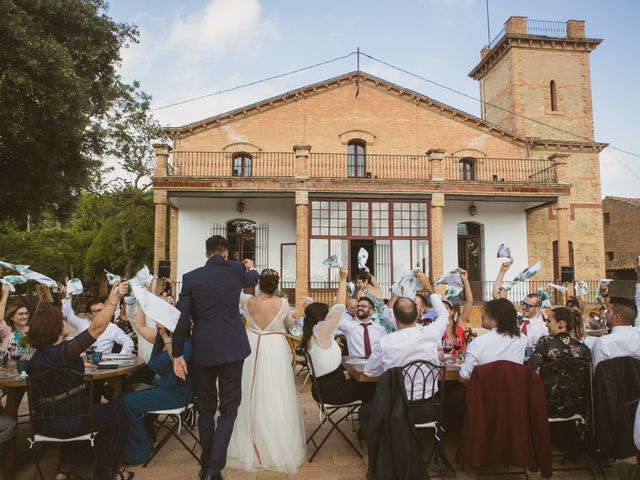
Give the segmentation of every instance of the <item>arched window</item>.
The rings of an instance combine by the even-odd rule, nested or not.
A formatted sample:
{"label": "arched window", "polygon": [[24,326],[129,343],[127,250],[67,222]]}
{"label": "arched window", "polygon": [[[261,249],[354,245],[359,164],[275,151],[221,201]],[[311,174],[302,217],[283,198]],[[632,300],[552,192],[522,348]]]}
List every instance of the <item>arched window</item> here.
{"label": "arched window", "polygon": [[557,89],[555,80],[551,80],[549,88],[550,88],[550,93],[551,111],[555,112],[558,110],[557,107]]}
{"label": "arched window", "polygon": [[241,261],[246,258],[255,260],[256,246],[256,222],[244,219],[238,219],[227,222],[227,238],[229,245],[229,259]]}
{"label": "arched window", "polygon": [[459,179],[465,181],[471,181],[475,180],[475,173],[474,168],[475,160],[472,158],[462,158],[459,163]]}
{"label": "arched window", "polygon": [[238,152],[233,155],[232,160],[232,176],[252,176],[252,157],[249,153],[243,152]]}
{"label": "arched window", "polygon": [[361,140],[353,140],[348,143],[347,172],[348,177],[353,177],[364,178],[366,175],[366,165],[365,142]]}

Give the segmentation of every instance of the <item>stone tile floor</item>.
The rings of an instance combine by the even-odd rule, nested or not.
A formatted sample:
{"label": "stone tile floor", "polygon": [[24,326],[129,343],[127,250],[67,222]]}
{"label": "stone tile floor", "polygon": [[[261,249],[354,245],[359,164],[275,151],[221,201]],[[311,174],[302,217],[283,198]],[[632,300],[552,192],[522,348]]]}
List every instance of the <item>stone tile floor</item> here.
{"label": "stone tile floor", "polygon": [[[312,463],[306,462],[302,465],[297,474],[289,476],[267,471],[249,472],[227,469],[223,473],[225,480],[280,480],[284,479],[297,480],[319,479],[336,480],[356,480],[364,479],[366,474],[366,451],[364,460],[360,459],[339,435],[334,432],[329,438]],[[199,468],[196,462],[177,440],[171,439],[146,469],[139,466],[128,468],[135,472],[135,480],[149,480],[154,479],[173,480],[184,479],[197,480]],[[24,480],[34,478],[35,466],[26,449],[25,437],[28,432],[28,424],[20,423],[18,435],[18,458],[19,468],[16,474],[16,480]],[[300,404],[304,412],[306,431],[311,432],[319,423],[318,410],[310,395],[310,389],[308,384],[305,391],[299,394]],[[57,460],[57,453],[55,449],[50,449],[44,455],[41,463],[47,479],[54,479]],[[592,478],[588,471],[557,472],[552,476],[555,480]],[[465,479],[476,478],[475,472],[468,469],[462,471],[456,465],[457,473],[456,478]],[[345,423],[343,429],[357,446],[356,436],[349,423]],[[450,459],[455,458],[455,442],[448,442],[447,452]],[[499,475],[501,479],[508,480],[525,478],[521,473],[512,475]],[[304,377],[300,375],[296,379],[299,392]],[[605,469],[608,478],[616,478],[611,469]],[[539,474],[529,473],[529,479],[540,479]],[[498,478],[487,471],[483,478]],[[21,413],[26,413],[26,400],[22,406]],[[183,433],[182,437],[189,445],[187,433]],[[436,469],[430,468],[434,478],[437,474]],[[313,452],[309,446],[308,457]],[[21,421],[27,421],[24,416]],[[583,462],[577,466],[584,466]]]}

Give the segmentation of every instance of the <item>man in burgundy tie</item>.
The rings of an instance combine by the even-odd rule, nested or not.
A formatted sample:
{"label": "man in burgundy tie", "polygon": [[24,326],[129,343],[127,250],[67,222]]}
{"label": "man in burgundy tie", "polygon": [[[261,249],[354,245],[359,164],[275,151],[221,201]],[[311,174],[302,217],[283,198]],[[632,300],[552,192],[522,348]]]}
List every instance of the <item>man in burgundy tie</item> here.
{"label": "man in burgundy tie", "polygon": [[337,333],[343,334],[346,337],[349,354],[355,356],[365,358],[369,358],[374,346],[386,333],[385,329],[378,324],[372,321],[372,316],[374,309],[373,303],[367,297],[361,297],[358,301],[356,308],[356,321],[349,321],[341,320]]}
{"label": "man in burgundy tie", "polygon": [[527,336],[527,346],[534,349],[539,339],[548,334],[548,330],[546,324],[544,315],[542,313],[542,300],[538,294],[528,294],[520,303],[523,312],[519,316],[519,325],[522,333]]}

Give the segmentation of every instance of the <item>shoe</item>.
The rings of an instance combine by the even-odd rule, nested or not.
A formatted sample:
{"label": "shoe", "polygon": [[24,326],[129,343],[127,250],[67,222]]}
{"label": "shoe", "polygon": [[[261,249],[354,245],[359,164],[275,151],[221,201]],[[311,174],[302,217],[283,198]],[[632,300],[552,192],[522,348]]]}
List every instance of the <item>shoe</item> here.
{"label": "shoe", "polygon": [[223,480],[223,478],[220,472],[219,472],[215,474],[208,473],[204,475],[203,480]]}
{"label": "shoe", "polygon": [[123,468],[122,468],[113,476],[113,480],[131,480],[134,478],[135,474],[134,472],[128,471]]}

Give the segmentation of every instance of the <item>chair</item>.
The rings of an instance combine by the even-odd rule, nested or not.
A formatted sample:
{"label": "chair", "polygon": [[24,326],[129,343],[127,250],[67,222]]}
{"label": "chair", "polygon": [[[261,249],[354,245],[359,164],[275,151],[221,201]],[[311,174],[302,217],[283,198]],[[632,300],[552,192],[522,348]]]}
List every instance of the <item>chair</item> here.
{"label": "chair", "polygon": [[[152,411],[147,413],[152,415],[165,416],[160,423],[159,428],[164,428],[168,431],[155,446],[148,460],[142,465],[145,469],[151,461],[160,451],[172,436],[176,438],[182,445],[196,460],[200,465],[200,459],[194,451],[195,447],[200,444],[199,440],[193,431],[192,426],[195,422],[195,411],[194,402],[180,408]],[[190,448],[180,436],[182,428],[195,440],[194,448]],[[166,424],[170,421],[169,425]]]}
{"label": "chair", "polygon": [[[353,443],[340,428],[339,425],[346,419],[354,414],[356,410],[360,408],[362,404],[360,400],[351,403],[339,405],[333,405],[324,403],[321,398],[321,394],[318,385],[312,360],[308,353],[304,351],[312,383],[312,388],[317,392],[317,398],[316,403],[320,409],[321,421],[317,428],[310,434],[306,441],[307,445],[310,441],[314,445],[315,449],[309,460],[311,463],[319,451],[331,434],[336,430],[347,442],[360,458],[363,458],[362,454]],[[320,429],[326,422],[330,423],[331,427],[318,445],[314,438]],[[333,418],[334,413],[340,415],[337,419]]]}
{"label": "chair", "polygon": [[[592,388],[592,367],[591,363],[582,359],[566,357],[554,361],[545,363],[540,366],[540,376],[544,383],[547,402],[547,408],[550,424],[557,424],[570,422],[574,424],[580,443],[580,453],[587,463],[587,467],[554,468],[555,471],[566,471],[589,470],[593,479],[595,479],[595,473],[587,451],[585,436],[588,432],[588,425],[594,426],[592,421],[593,415]],[[562,464],[566,463],[569,453],[559,454],[563,459]]]}
{"label": "chair", "polygon": [[[36,471],[35,478],[39,474],[40,478],[44,480],[44,476],[39,463],[40,455],[36,446],[40,443],[62,443],[80,441],[89,441],[93,450],[98,432],[93,430],[93,382],[91,378],[71,369],[52,369],[41,374],[27,377],[26,386],[32,435],[27,438],[30,449],[34,449],[35,455]],[[38,432],[46,431],[46,424],[53,421],[69,422],[69,424],[77,424],[82,427],[86,424],[86,433],[67,438],[43,434]],[[95,476],[95,449],[94,460],[92,471]]]}
{"label": "chair", "polygon": [[[410,386],[407,394],[409,403],[411,408],[428,407],[433,410],[435,419],[426,423],[414,424],[416,429],[434,429],[434,443],[425,465],[427,471],[434,455],[437,460],[442,478],[444,478],[443,462],[450,466],[448,460],[441,455],[444,450],[444,439],[439,433],[444,432],[444,428],[440,425],[444,417],[444,407],[445,379],[446,367],[434,364],[428,361],[418,360],[402,366],[402,374],[405,386]],[[433,394],[437,389],[437,394]]]}

